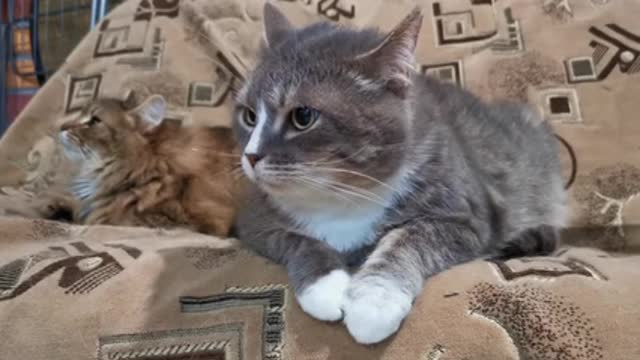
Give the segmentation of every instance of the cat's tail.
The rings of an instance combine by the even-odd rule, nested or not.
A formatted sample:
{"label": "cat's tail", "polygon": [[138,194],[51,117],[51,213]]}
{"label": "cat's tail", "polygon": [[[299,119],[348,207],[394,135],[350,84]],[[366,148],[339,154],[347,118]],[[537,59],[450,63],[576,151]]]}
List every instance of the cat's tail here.
{"label": "cat's tail", "polygon": [[511,240],[506,243],[492,258],[498,260],[504,260],[517,257],[544,256],[550,254],[555,251],[558,245],[558,239],[559,237],[557,228],[550,225],[539,225],[541,226],[527,229],[521,232]]}

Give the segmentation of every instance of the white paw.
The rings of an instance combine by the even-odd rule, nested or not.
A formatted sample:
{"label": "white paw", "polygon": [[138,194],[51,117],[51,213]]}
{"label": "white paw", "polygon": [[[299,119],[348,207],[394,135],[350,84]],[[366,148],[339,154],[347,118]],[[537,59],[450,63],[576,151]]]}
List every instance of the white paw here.
{"label": "white paw", "polygon": [[379,282],[370,282],[365,279],[352,284],[348,291],[344,309],[345,313],[344,321],[349,332],[358,343],[365,344],[372,344],[382,341],[396,332],[411,309],[412,298],[398,288],[391,285],[385,281]]}
{"label": "white paw", "polygon": [[345,293],[350,281],[350,276],[345,270],[333,270],[328,274],[320,278],[314,283],[303,289],[301,293],[297,296],[299,304],[306,313],[320,320],[329,321],[335,321],[339,320],[343,317],[342,308]]}

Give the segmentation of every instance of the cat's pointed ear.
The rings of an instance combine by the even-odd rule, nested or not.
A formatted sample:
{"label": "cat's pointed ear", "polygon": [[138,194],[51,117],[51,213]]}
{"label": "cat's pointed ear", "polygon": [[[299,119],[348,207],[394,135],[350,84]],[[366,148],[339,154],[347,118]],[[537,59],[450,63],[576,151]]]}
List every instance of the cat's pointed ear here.
{"label": "cat's pointed ear", "polygon": [[289,32],[293,30],[293,27],[282,12],[274,5],[266,1],[263,12],[264,32],[265,39],[268,47],[272,47],[278,44]]}
{"label": "cat's pointed ear", "polygon": [[120,100],[120,104],[122,109],[125,110],[129,110],[133,108],[135,103],[135,95],[133,90],[129,89],[123,93],[123,94]]}
{"label": "cat's pointed ear", "polygon": [[137,108],[133,110],[142,122],[145,130],[149,130],[154,128],[161,124],[166,114],[166,102],[163,96],[159,95],[153,95],[148,98],[141,104]]}
{"label": "cat's pointed ear", "polygon": [[375,73],[373,75],[386,81],[390,88],[395,92],[397,91],[399,95],[404,95],[408,87],[411,83],[411,76],[415,71],[415,52],[423,18],[420,7],[415,7],[409,15],[402,20],[384,39],[377,47],[361,55],[357,56],[356,60],[361,61],[365,68]]}

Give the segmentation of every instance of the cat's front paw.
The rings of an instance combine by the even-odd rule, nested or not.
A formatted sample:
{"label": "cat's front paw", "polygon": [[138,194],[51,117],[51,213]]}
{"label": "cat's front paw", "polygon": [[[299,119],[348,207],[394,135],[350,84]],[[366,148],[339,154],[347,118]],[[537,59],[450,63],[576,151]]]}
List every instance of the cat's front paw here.
{"label": "cat's front paw", "polygon": [[344,322],[349,332],[358,343],[365,344],[373,344],[382,341],[396,332],[411,309],[412,298],[395,286],[387,281],[375,281],[366,278],[353,281],[347,292],[344,308]]}
{"label": "cat's front paw", "polygon": [[343,315],[342,307],[345,293],[350,281],[350,276],[345,270],[334,270],[322,277],[318,278],[315,282],[303,289],[297,297],[299,304],[306,313],[317,319],[327,321],[336,321],[342,319]]}

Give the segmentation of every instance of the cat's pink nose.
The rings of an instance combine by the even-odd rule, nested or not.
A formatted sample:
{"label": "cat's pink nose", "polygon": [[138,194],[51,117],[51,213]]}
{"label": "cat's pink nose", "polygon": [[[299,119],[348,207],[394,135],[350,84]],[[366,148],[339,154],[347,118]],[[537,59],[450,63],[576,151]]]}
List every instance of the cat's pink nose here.
{"label": "cat's pink nose", "polygon": [[256,163],[261,159],[262,159],[263,156],[258,154],[252,153],[245,153],[245,156],[247,159],[252,168],[255,168]]}

